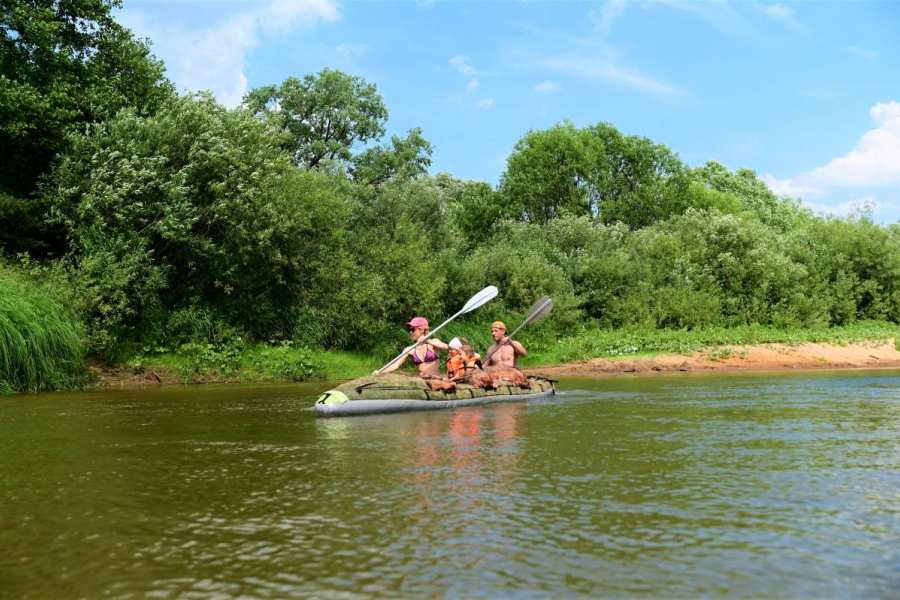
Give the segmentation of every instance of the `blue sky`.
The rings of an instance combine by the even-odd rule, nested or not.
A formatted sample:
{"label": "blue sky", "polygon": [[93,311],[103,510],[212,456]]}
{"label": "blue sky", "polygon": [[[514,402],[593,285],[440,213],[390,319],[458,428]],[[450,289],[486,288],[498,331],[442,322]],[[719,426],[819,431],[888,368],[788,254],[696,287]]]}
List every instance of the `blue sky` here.
{"label": "blue sky", "polygon": [[900,222],[900,2],[676,2],[668,0],[585,2],[399,2],[308,0],[246,2],[127,0],[117,18],[141,37],[148,37],[180,91],[210,89],[227,106],[237,106],[246,90],[331,67],[357,75],[377,85],[389,109],[388,134],[400,134],[419,126],[434,146],[432,173],[447,171],[459,177],[497,183],[513,145],[530,129],[542,129],[568,118],[578,126],[604,121],[625,133],[645,136],[674,150],[692,167],[714,159],[731,168],[751,167],[778,193],[801,197],[814,210],[843,215],[862,203],[872,206],[876,220],[883,223]]}

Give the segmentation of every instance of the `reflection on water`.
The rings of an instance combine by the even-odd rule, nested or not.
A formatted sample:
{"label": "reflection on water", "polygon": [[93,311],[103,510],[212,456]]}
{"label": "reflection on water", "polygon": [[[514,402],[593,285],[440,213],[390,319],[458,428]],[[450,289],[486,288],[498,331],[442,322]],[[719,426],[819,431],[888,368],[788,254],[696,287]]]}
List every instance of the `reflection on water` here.
{"label": "reflection on water", "polygon": [[693,377],[563,382],[565,393],[551,399],[434,412],[318,420],[308,408],[324,386],[217,387],[35,396],[0,399],[0,597],[153,597],[157,598],[318,597],[483,597],[660,596],[897,597],[900,584],[900,372]]}
{"label": "reflection on water", "polygon": [[[435,519],[435,515],[454,515],[457,527],[473,523],[471,515],[481,512],[503,512],[505,501],[513,492],[513,484],[522,452],[516,442],[518,421],[524,405],[518,404],[498,405],[489,411],[478,408],[461,409],[448,415],[447,419],[424,419],[415,424],[415,430],[409,439],[415,444],[403,465],[404,482],[407,489],[405,510],[416,519],[416,535],[438,537],[444,526],[444,517]],[[477,527],[484,527],[486,523],[476,522]]]}

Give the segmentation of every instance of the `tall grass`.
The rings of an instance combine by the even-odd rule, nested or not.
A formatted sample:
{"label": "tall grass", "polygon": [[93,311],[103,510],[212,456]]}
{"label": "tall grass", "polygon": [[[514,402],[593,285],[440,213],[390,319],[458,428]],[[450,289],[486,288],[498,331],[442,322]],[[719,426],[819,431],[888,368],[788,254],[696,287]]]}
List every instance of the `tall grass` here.
{"label": "tall grass", "polygon": [[80,325],[73,316],[51,292],[16,276],[0,263],[0,393],[58,390],[78,386],[85,371],[82,359],[82,338]]}

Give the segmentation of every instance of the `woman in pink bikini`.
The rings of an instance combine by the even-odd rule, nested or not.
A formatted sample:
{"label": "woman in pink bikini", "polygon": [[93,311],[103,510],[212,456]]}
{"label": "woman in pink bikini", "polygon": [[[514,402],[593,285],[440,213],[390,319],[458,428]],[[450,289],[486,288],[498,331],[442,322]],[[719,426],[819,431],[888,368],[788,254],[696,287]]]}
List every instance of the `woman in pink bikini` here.
{"label": "woman in pink bikini", "polygon": [[420,377],[425,378],[441,378],[438,350],[447,350],[450,346],[436,338],[425,339],[429,328],[428,321],[423,317],[416,317],[404,325],[412,338],[417,344],[410,352],[387,367],[381,374],[389,373],[400,367],[411,356],[414,364],[417,366]]}

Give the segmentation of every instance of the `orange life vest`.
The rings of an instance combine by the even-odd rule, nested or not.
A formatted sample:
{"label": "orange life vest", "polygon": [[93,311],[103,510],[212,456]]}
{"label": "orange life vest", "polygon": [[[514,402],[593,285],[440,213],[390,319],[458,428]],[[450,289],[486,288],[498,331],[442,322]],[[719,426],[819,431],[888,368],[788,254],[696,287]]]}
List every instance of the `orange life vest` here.
{"label": "orange life vest", "polygon": [[481,357],[477,354],[472,355],[468,360],[464,361],[461,355],[458,354],[447,361],[447,373],[449,378],[454,378],[463,376],[480,368]]}

